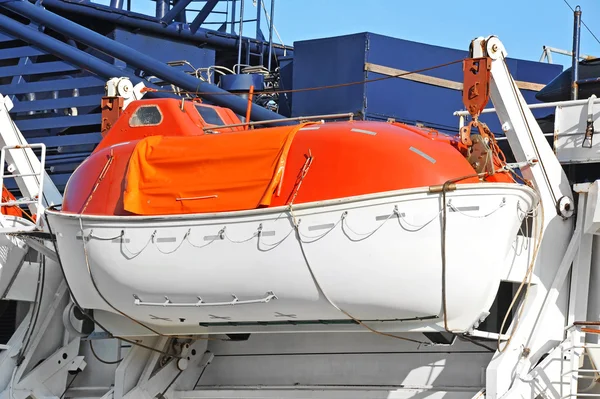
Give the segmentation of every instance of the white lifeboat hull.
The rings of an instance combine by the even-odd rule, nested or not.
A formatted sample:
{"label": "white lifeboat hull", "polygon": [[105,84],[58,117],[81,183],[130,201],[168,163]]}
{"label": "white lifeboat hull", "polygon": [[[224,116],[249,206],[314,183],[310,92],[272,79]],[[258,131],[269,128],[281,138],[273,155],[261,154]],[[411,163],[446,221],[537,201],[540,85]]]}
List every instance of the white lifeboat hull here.
{"label": "white lifeboat hull", "polygon": [[240,326],[285,326],[314,323],[352,323],[356,320],[393,322],[409,332],[412,322],[422,326],[424,321],[437,328],[444,326],[442,276],[445,267],[446,323],[452,331],[466,331],[486,313],[494,300],[504,269],[503,261],[526,215],[538,202],[533,189],[516,184],[486,183],[459,185],[457,189],[446,194],[445,266],[442,259],[442,195],[424,189],[412,189],[294,206],[292,214],[287,207],[228,213],[147,217],[115,217],[79,215],[48,211],[49,225],[56,236],[61,263],[73,294],[82,307],[125,314],[162,332],[180,333],[220,331],[240,331]]}

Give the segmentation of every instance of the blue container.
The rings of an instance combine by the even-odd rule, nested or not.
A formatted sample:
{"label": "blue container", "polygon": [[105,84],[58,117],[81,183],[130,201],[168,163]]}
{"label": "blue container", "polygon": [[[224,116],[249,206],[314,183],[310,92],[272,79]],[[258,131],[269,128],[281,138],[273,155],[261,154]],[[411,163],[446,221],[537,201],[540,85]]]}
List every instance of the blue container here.
{"label": "blue container", "polygon": [[[468,52],[367,33],[361,33],[346,36],[295,42],[293,77],[293,89],[298,89],[362,81],[386,76],[366,70],[366,63],[407,71],[412,71],[463,59],[468,56]],[[445,131],[455,133],[458,127],[458,118],[452,115],[454,111],[464,109],[461,91],[398,78],[391,78],[382,81],[352,85],[338,88],[293,93],[292,116],[353,112],[363,115],[366,119],[383,120],[390,118],[409,123],[419,123]],[[544,84],[548,83],[562,71],[562,66],[508,58],[507,64],[515,80]],[[463,78],[462,63],[423,72],[421,74],[462,83]],[[494,114],[482,117],[494,132],[501,133],[500,126]],[[522,90],[527,103],[537,103],[534,91]],[[547,115],[553,110],[545,109],[534,112],[539,117]]]}

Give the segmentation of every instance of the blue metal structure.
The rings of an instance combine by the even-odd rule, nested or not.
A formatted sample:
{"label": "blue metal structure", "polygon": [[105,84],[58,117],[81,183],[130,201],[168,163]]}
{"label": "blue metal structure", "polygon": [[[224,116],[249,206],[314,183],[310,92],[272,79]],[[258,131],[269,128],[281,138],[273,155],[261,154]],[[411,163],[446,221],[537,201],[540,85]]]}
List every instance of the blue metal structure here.
{"label": "blue metal structure", "polygon": [[[312,87],[348,83],[386,76],[366,69],[366,65],[371,64],[403,71],[413,71],[462,59],[468,56],[466,51],[452,49],[383,36],[371,33],[360,33],[345,36],[298,42],[294,45],[293,78],[292,86],[295,90]],[[292,94],[292,116],[318,113],[334,113],[353,112],[363,115],[366,119],[383,120],[391,118],[413,124],[418,123],[443,131],[457,133],[458,121],[453,112],[463,108],[461,91],[454,88],[448,88],[398,78],[381,81],[317,91],[296,92]],[[562,66],[522,60],[508,59],[508,67],[517,80],[545,85],[562,71]],[[421,73],[425,75],[445,79],[461,84],[463,79],[462,63],[455,64]],[[502,133],[496,117],[482,116],[494,131]],[[535,91],[522,90],[527,103],[536,103]],[[551,111],[537,110],[536,116],[541,117]],[[317,64],[314,59],[327,60]]]}
{"label": "blue metal structure", "polygon": [[[238,58],[248,65],[263,65],[271,49],[260,29],[262,11],[271,20],[262,0],[257,2],[256,20],[235,20],[235,8],[243,3],[238,0],[179,0],[172,4],[169,0],[157,0],[151,16],[131,11],[131,1],[111,0],[109,6],[90,2],[44,1],[43,6],[19,0],[0,3],[0,64],[0,93],[11,96],[15,105],[11,114],[26,138],[45,143],[50,148],[47,163],[49,173],[59,187],[63,187],[74,168],[86,158],[100,140],[100,102],[106,79],[117,76],[127,76],[135,83],[143,80],[146,85],[161,90],[157,96],[174,96],[173,89],[204,93],[204,100],[231,108],[244,115],[248,101],[216,87],[217,78],[209,83],[197,78],[198,70],[216,66],[232,70]],[[281,116],[255,105],[252,111],[253,120],[281,118]],[[235,33],[251,22],[256,22],[256,38],[243,37]],[[272,49],[273,56],[278,57],[285,52],[291,55],[291,49],[276,44]],[[215,21],[222,25],[216,30],[208,29]],[[272,23],[262,24],[272,32]]]}

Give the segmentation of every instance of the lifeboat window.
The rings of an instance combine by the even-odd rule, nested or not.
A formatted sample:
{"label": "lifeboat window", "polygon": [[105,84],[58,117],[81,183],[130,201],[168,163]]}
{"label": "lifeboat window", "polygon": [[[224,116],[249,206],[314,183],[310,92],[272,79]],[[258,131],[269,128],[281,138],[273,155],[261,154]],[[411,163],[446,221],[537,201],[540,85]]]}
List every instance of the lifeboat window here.
{"label": "lifeboat window", "polygon": [[154,105],[144,105],[146,106],[141,106],[134,112],[129,121],[129,125],[132,127],[149,126],[154,126],[159,125],[162,121],[163,117],[161,112],[158,106]]}
{"label": "lifeboat window", "polygon": [[215,125],[221,126],[225,124],[218,114],[214,108],[210,107],[196,105],[196,108],[202,118],[206,124]]}

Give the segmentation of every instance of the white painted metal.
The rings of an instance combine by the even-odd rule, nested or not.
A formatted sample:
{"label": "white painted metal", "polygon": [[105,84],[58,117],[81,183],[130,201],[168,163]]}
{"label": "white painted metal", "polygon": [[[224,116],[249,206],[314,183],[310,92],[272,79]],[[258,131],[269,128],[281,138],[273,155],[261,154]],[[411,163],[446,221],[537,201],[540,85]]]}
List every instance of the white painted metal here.
{"label": "white painted metal", "polygon": [[[27,142],[10,117],[9,112],[13,106],[12,102],[9,97],[0,95],[0,147],[5,147],[14,148],[6,152],[6,158],[9,165],[9,170],[19,171],[17,172],[23,176],[16,179],[19,189],[24,197],[34,198],[41,194],[40,187],[45,186],[44,195],[44,206],[57,205],[62,203],[62,196],[44,170],[44,177],[41,181],[37,175],[43,168],[38,159],[30,148],[18,148],[27,145]],[[33,203],[28,205],[32,214],[37,214],[37,204]]]}
{"label": "white painted metal", "polygon": [[[271,209],[208,215],[187,215],[156,217],[104,217],[48,212],[50,226],[56,235],[63,266],[76,298],[86,308],[114,311],[113,307],[164,332],[177,333],[209,332],[209,326],[232,322],[279,322],[268,329],[277,332],[277,325],[295,321],[350,320],[337,306],[357,319],[389,321],[399,331],[442,328],[441,193],[431,194],[426,187],[297,206],[293,213],[299,223],[298,238],[288,208]],[[446,283],[449,329],[465,332],[485,314],[495,296],[503,266],[501,260],[515,238],[523,219],[535,206],[537,200],[533,191],[525,186],[491,183],[462,185],[447,194]],[[231,325],[230,331],[244,331],[245,326]]]}
{"label": "white painted metal", "polygon": [[116,77],[107,81],[105,88],[105,94],[109,97],[122,97],[124,100],[123,109],[126,109],[131,102],[142,99],[145,93],[143,91],[146,87],[142,81],[135,85],[127,78],[122,77],[116,78]]}
{"label": "white painted metal", "polygon": [[[28,248],[24,241],[16,237],[2,234],[0,234],[0,299],[8,299],[8,293],[12,286],[23,263],[24,258],[28,250]],[[22,228],[26,228],[34,224],[22,218],[7,216],[3,216],[4,220],[3,227],[18,230]]]}
{"label": "white painted metal", "polygon": [[[556,154],[560,162],[567,164],[576,163],[585,163],[596,162],[600,156],[600,106],[594,104],[595,96],[589,99],[587,103],[574,105],[568,104],[561,105],[556,108],[555,117]],[[588,126],[588,118],[595,133],[590,141],[584,141],[585,133]],[[586,117],[590,114],[590,118]]]}
{"label": "white painted metal", "polygon": [[[25,227],[12,227],[6,226],[6,222],[1,223],[3,226],[1,231],[5,233],[20,231],[30,231],[39,228],[42,218],[42,213],[44,208],[43,203],[44,165],[45,165],[46,147],[43,143],[38,144],[31,144],[12,146],[3,146],[0,150],[0,165],[3,165],[0,169],[0,187],[4,187],[4,178],[10,178],[21,179],[27,177],[35,177],[39,184],[37,193],[32,197],[27,197],[22,199],[14,200],[1,201],[0,206],[4,207],[28,205],[28,206],[35,205],[35,224]],[[34,148],[41,148],[41,158],[36,172],[32,165],[33,172],[27,173],[14,172],[8,175],[4,174],[4,166],[8,150],[21,151]]]}

